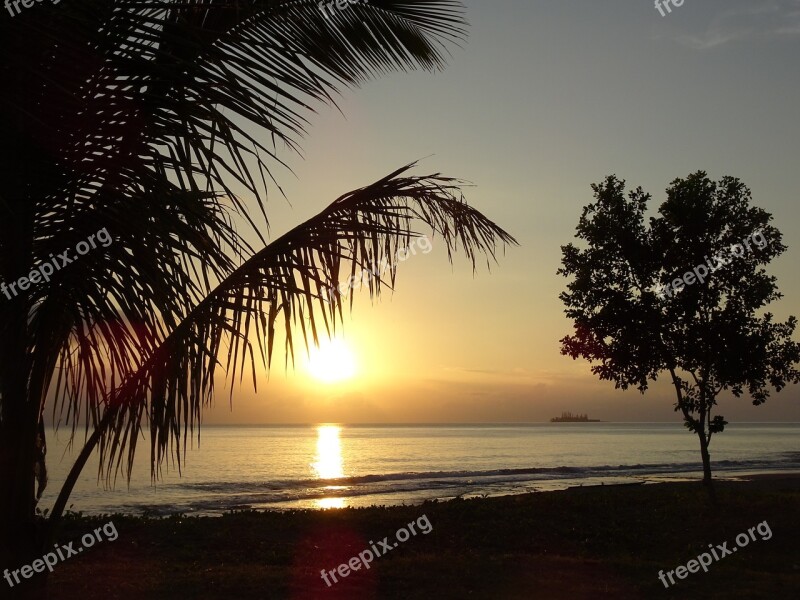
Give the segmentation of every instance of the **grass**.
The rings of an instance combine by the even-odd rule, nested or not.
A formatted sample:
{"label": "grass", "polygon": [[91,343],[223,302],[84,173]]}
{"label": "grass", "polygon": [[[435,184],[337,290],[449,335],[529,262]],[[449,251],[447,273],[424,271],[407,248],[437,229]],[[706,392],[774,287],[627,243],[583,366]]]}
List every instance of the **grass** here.
{"label": "grass", "polygon": [[[800,479],[784,478],[718,483],[719,507],[711,507],[701,486],[694,483],[579,488],[563,491],[397,507],[376,507],[325,511],[239,512],[215,518],[175,517],[163,519],[116,516],[97,519],[75,517],[68,520],[60,538],[65,543],[112,519],[120,534],[115,542],[106,541],[57,566],[48,583],[51,600],[161,599],[370,599],[489,598],[493,599],[568,598],[712,598],[743,599],[800,597],[800,517]],[[766,520],[774,536],[766,541],[758,539],[727,557],[665,589],[656,576],[659,570],[672,570],[719,543],[733,547],[736,535]],[[428,535],[419,533],[370,564],[327,588],[319,571],[334,569],[387,535],[393,543],[396,530],[426,514],[433,528]]]}

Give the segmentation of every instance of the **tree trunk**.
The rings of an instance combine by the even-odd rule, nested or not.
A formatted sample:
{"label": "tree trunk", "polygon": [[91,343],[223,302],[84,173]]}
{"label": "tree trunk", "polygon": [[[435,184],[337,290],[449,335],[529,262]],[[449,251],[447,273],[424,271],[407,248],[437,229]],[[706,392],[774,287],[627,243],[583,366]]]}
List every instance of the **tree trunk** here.
{"label": "tree trunk", "polygon": [[704,432],[700,431],[698,435],[700,442],[701,454],[703,466],[703,484],[707,489],[711,500],[713,504],[716,504],[716,497],[712,477],[710,455],[708,448],[709,444]]}
{"label": "tree trunk", "polygon": [[59,525],[68,500],[79,477],[88,460],[96,448],[103,434],[117,416],[119,410],[115,408],[107,408],[103,418],[87,441],[72,467],[60,491],[48,520],[47,543],[51,543]]}
{"label": "tree trunk", "polygon": [[[0,577],[6,569],[13,571],[31,563],[42,555],[44,536],[43,521],[36,518],[35,482],[34,467],[36,428],[24,423],[17,428],[4,424],[0,433],[0,480],[4,484],[0,493],[0,564]],[[21,598],[45,598],[46,575],[38,573],[29,580],[21,578],[19,585],[12,579],[15,586],[11,596]],[[10,585],[4,578],[0,583],[4,587]]]}

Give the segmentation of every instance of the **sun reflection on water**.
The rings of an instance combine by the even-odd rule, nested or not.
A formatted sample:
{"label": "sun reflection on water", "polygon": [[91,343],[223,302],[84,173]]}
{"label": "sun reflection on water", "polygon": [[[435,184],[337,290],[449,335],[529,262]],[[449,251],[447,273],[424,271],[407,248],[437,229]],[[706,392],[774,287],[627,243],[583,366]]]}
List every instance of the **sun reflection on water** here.
{"label": "sun reflection on water", "polygon": [[346,503],[344,498],[323,498],[316,501],[319,508],[323,509],[340,508],[346,508]]}
{"label": "sun reflection on water", "polygon": [[[344,478],[340,435],[341,427],[334,425],[322,425],[317,428],[317,443],[315,461],[311,465],[317,477],[323,480]],[[328,497],[317,500],[318,508],[344,508],[346,504],[345,498],[335,497]],[[331,485],[324,488],[326,490],[342,489],[342,486]]]}
{"label": "sun reflection on water", "polygon": [[318,427],[317,452],[314,463],[312,465],[317,475],[321,479],[334,479],[344,477],[340,438],[341,427],[333,425],[323,425]]}

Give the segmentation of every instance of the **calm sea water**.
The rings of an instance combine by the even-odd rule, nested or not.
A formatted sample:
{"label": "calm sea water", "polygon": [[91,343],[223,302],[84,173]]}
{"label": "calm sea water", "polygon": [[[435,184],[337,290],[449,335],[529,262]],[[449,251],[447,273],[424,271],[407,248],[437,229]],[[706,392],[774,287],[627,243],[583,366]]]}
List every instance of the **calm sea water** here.
{"label": "calm sea water", "polygon": [[[121,479],[113,491],[98,486],[95,463],[87,467],[72,496],[73,509],[92,514],[113,512],[214,514],[238,508],[329,508],[383,504],[417,503],[428,500],[553,490],[571,486],[696,478],[700,476],[699,447],[696,437],[678,424],[593,424],[561,424],[440,426],[343,426],[203,427],[200,447],[188,452],[181,478],[172,467],[155,486],[150,484],[148,442],[142,439],[130,488]],[[800,471],[800,424],[733,424],[711,441],[714,472],[722,478],[777,471]],[[40,506],[50,507],[76,451],[66,452],[66,434],[60,433],[58,439],[51,437],[49,456],[50,485]]]}

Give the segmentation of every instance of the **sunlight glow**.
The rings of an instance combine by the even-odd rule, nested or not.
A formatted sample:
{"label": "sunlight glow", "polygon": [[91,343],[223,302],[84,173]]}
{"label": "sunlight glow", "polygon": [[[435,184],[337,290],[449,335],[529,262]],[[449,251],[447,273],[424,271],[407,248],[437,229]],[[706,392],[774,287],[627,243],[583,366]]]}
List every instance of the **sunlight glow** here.
{"label": "sunlight glow", "polygon": [[323,509],[340,508],[346,508],[345,498],[324,498],[317,500],[317,504],[319,508]]}
{"label": "sunlight glow", "polygon": [[344,477],[340,438],[341,427],[334,425],[323,425],[318,427],[317,452],[314,463],[311,464],[319,479],[335,479]]}
{"label": "sunlight glow", "polygon": [[353,354],[347,344],[341,339],[335,338],[331,340],[320,340],[320,347],[311,347],[308,363],[308,371],[315,379],[327,383],[333,383],[352,378],[356,373],[356,362]]}

